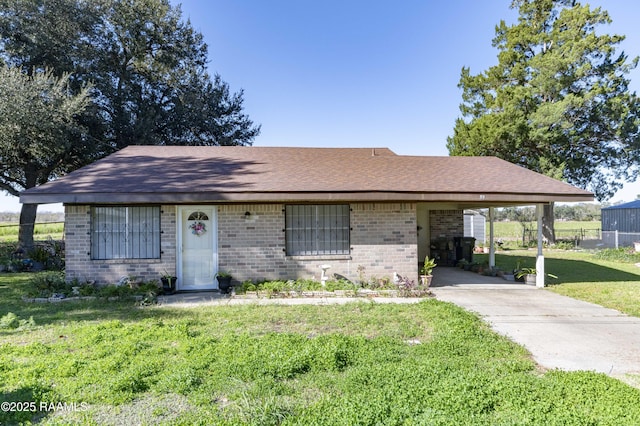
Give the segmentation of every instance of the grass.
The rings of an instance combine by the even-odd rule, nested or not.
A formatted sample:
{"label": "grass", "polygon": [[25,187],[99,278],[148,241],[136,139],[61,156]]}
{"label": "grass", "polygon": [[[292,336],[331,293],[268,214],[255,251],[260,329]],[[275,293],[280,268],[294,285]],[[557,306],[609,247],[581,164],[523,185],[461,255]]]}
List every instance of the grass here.
{"label": "grass", "polygon": [[[45,240],[50,238],[54,240],[60,240],[63,238],[64,228],[64,224],[59,222],[54,223],[50,223],[36,224],[34,228],[34,240]],[[18,224],[12,223],[0,223],[0,242],[14,242],[18,240],[18,232],[19,228]]]}
{"label": "grass", "polygon": [[451,304],[430,300],[410,305],[386,305],[369,302],[322,306],[226,306],[183,309],[164,307],[139,308],[128,302],[81,302],[50,304],[27,304],[19,299],[30,278],[28,274],[0,275],[0,318],[12,312],[18,320],[33,317],[35,325],[25,320],[24,327],[15,329],[0,328],[0,400],[76,404],[77,411],[0,412],[0,424],[36,421],[46,424],[101,424],[106,423],[133,424],[441,424],[485,425],[490,424],[586,424],[619,425],[640,423],[640,391],[604,375],[590,372],[540,372],[525,349],[492,332],[478,317]]}
{"label": "grass", "polygon": [[[554,227],[559,238],[566,238],[573,235],[569,232],[581,229],[590,230],[600,229],[601,225],[600,221],[554,221]],[[502,222],[494,222],[494,234],[496,239],[499,238],[510,240],[522,241],[523,227],[521,223],[516,221],[512,221],[508,222],[504,221]],[[537,223],[535,222],[523,222],[528,228],[537,229]],[[487,221],[486,229],[487,239],[489,234],[489,224]]]}
{"label": "grass", "polygon": [[[614,309],[630,315],[640,317],[640,268],[631,262],[640,261],[637,255],[622,254],[623,250],[612,250],[595,252],[554,250],[545,250],[545,272],[556,275],[557,279],[547,278],[548,290],[561,294]],[[522,267],[535,267],[535,260],[536,250],[510,250],[496,253],[496,266],[506,271],[514,269],[519,262]],[[474,259],[481,262],[488,260],[488,255],[474,255]],[[610,253],[607,257],[602,254]]]}

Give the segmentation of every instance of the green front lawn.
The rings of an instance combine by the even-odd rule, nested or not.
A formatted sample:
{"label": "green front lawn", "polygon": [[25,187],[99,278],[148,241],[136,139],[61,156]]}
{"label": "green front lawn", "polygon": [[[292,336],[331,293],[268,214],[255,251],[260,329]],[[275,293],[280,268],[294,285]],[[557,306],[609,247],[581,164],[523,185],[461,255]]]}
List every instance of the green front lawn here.
{"label": "green front lawn", "polygon": [[[523,348],[498,335],[474,315],[450,304],[430,299],[415,305],[385,305],[367,302],[325,306],[230,306],[183,309],[163,307],[136,307],[130,302],[72,302],[52,304],[23,303],[18,297],[30,276],[0,274],[0,351],[0,389],[2,401],[45,403],[65,403],[76,410],[22,412],[0,411],[0,424],[39,420],[44,424],[97,424],[113,422],[116,417],[121,424],[437,424],[532,424],[597,424],[608,425],[640,424],[640,391],[607,376],[589,372],[540,372]],[[7,321],[8,311],[16,316]]]}

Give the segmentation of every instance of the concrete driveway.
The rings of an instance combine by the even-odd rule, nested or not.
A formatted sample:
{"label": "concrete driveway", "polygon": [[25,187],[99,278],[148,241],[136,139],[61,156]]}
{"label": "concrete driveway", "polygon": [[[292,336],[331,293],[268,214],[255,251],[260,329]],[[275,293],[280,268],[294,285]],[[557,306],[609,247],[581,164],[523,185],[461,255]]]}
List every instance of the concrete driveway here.
{"label": "concrete driveway", "polygon": [[432,290],[437,299],[450,302],[477,313],[488,322],[495,331],[526,347],[532,354],[536,362],[546,368],[568,370],[592,370],[620,378],[629,373],[640,374],[640,318],[628,316],[617,311],[557,294],[520,283],[509,282],[499,278],[485,277],[455,268],[438,268],[434,273]]}

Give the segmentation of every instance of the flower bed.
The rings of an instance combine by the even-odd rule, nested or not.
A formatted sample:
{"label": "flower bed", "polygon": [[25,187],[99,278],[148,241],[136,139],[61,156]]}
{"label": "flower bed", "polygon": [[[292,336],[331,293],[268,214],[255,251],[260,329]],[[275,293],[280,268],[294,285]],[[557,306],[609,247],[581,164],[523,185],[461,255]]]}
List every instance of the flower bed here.
{"label": "flower bed", "polygon": [[345,290],[325,291],[280,291],[276,292],[266,291],[250,291],[230,296],[233,298],[249,299],[272,298],[342,298],[346,297],[353,298],[370,298],[421,297],[429,297],[433,295],[428,289],[403,291],[397,290],[380,290],[376,291],[372,290],[363,289],[356,291]]}
{"label": "flower bed", "polygon": [[66,301],[91,300],[99,299],[109,301],[122,300],[149,301],[154,300],[160,292],[159,283],[155,281],[145,282],[138,282],[134,279],[124,278],[117,283],[104,286],[96,285],[92,282],[82,282],[76,281],[66,282],[63,272],[45,272],[34,274],[26,286],[26,292],[21,299],[26,302],[47,303],[56,303]]}
{"label": "flower bed", "polygon": [[405,278],[400,277],[394,282],[388,279],[378,279],[355,283],[345,280],[336,280],[328,281],[323,285],[320,281],[308,280],[268,281],[257,283],[246,281],[240,286],[235,288],[233,298],[294,298],[317,297],[325,298],[346,297],[360,297],[364,298],[383,297],[425,297],[431,294],[428,287]]}

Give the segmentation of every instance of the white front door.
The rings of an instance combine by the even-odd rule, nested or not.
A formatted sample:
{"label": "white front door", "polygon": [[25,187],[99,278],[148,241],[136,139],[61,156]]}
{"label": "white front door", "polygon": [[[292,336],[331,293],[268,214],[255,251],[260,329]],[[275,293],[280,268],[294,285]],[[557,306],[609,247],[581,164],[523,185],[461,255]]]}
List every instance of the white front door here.
{"label": "white front door", "polygon": [[218,289],[217,282],[215,278],[217,271],[217,219],[215,206],[179,206],[178,211],[178,250],[177,269],[178,277],[177,290],[203,290]]}

